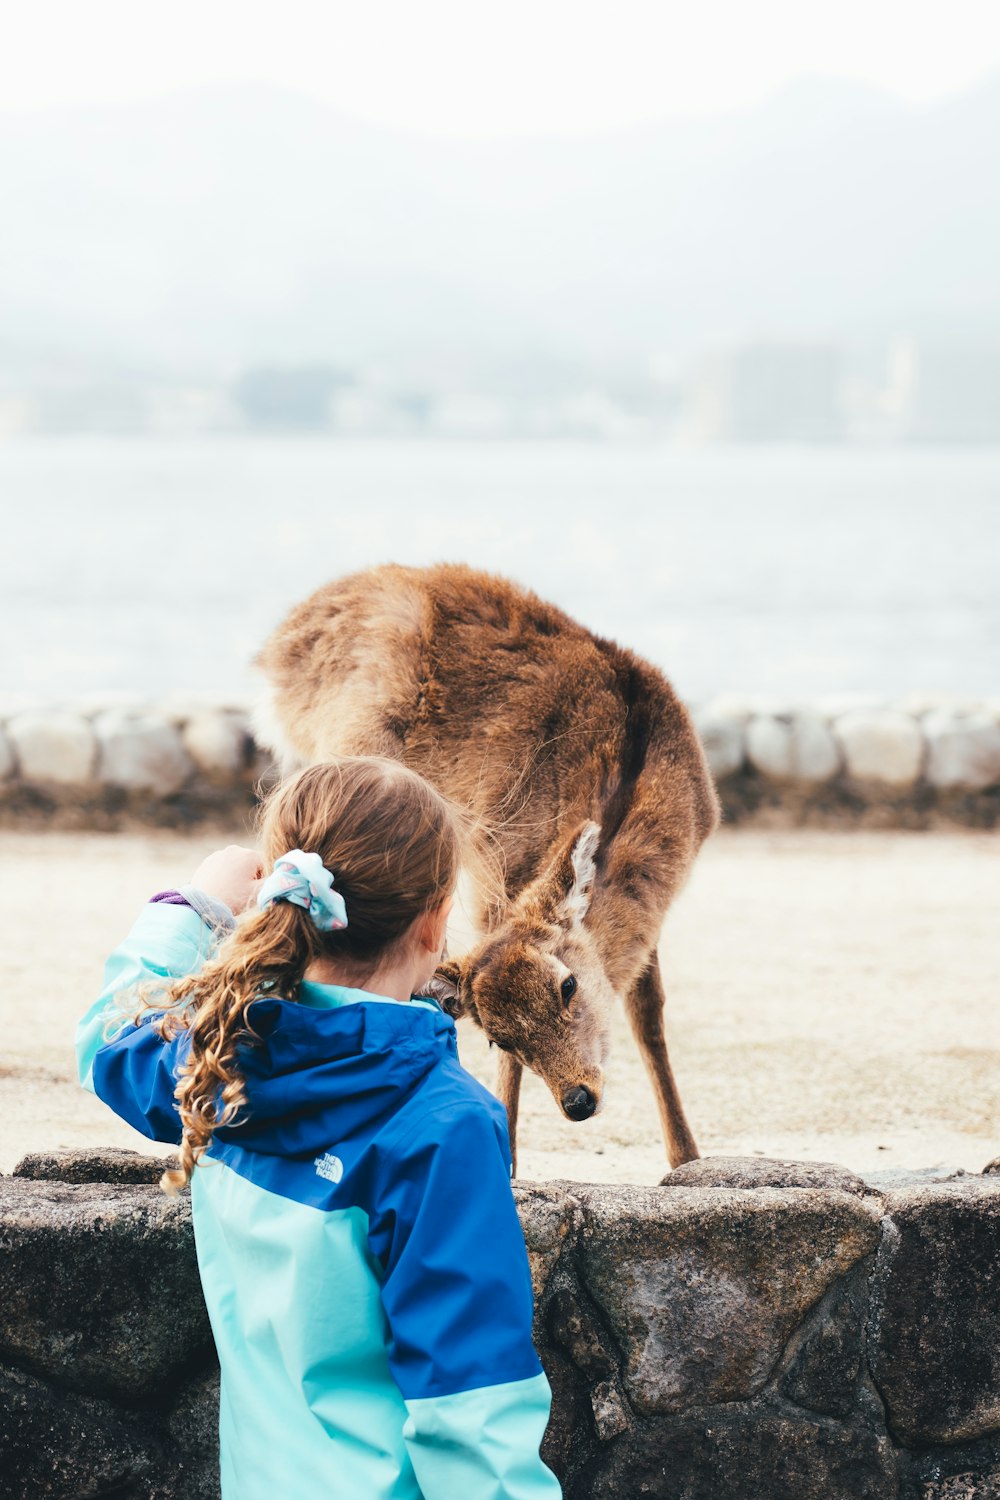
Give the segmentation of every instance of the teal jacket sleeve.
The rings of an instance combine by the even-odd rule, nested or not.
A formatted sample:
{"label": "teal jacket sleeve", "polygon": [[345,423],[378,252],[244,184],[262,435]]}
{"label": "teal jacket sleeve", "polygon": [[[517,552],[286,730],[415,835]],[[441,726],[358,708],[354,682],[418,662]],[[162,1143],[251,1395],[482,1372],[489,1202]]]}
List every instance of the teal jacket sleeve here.
{"label": "teal jacket sleeve", "polygon": [[552,1394],[544,1372],[532,1378],[461,1393],[445,1398],[410,1399],[406,1403],[409,1415],[402,1431],[422,1495],[428,1500],[560,1500],[562,1493],[559,1481],[539,1456],[539,1446],[549,1419]]}
{"label": "teal jacket sleeve", "polygon": [[180,1123],[173,1098],[178,1066],[186,1051],[186,1038],[182,1035],[167,1043],[150,1024],[163,1010],[151,1009],[136,1026],[132,1020],[138,1008],[134,991],[138,984],[179,978],[200,968],[217,943],[212,929],[188,906],[151,903],[144,908],[127,937],[106,962],[102,991],[80,1021],[76,1031],[76,1055],[79,1080],[139,1132],[153,1140],[177,1144],[181,1138]]}
{"label": "teal jacket sleeve", "polygon": [[372,1247],[385,1267],[382,1296],[390,1336],[389,1361],[409,1414],[402,1432],[422,1495],[434,1500],[554,1500],[562,1493],[558,1481],[538,1452],[550,1414],[551,1390],[532,1342],[533,1297],[526,1249],[510,1185],[510,1160],[506,1125],[479,1103],[448,1115],[435,1125],[422,1120],[423,1140],[401,1154],[382,1196],[382,1212],[373,1228]]}

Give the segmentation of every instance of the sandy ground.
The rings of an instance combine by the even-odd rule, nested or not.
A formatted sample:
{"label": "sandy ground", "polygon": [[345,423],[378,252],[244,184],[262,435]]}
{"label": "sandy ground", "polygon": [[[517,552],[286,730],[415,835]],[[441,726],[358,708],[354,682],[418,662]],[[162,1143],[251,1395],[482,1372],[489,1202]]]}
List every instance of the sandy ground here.
{"label": "sandy ground", "polygon": [[[1000,1152],[1000,839],[999,835],[729,831],[716,836],[702,854],[690,883],[667,918],[661,949],[668,990],[667,1030],[680,1087],[703,1154],[754,1153],[836,1161],[861,1169],[948,1165],[977,1171]],[[0,1168],[9,1171],[25,1151],[106,1143],[157,1151],[76,1084],[72,1050],[74,1024],[100,986],[103,961],[150,892],[186,880],[207,850],[246,835],[235,829],[220,835],[0,835],[0,896],[6,951],[0,1006]],[[521,1177],[656,1182],[665,1167],[652,1098],[622,1014],[616,1015],[605,1107],[593,1121],[575,1125],[563,1119],[540,1080],[527,1076],[520,1139]],[[482,1035],[464,1021],[458,1028],[463,1062],[488,1084],[493,1066]]]}

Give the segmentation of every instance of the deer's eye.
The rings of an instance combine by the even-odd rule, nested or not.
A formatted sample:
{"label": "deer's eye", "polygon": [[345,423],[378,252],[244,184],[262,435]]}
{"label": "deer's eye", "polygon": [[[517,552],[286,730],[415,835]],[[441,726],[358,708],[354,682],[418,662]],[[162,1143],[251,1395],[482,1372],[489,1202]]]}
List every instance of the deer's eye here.
{"label": "deer's eye", "polygon": [[569,975],[561,982],[560,991],[562,1000],[565,1005],[569,1003],[577,989],[577,981],[573,975]]}

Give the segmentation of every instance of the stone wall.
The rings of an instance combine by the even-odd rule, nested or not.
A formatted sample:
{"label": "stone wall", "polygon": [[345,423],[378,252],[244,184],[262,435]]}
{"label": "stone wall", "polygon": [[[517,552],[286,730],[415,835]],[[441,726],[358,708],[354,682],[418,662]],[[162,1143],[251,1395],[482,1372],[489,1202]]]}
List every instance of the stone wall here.
{"label": "stone wall", "polygon": [[252,737],[247,706],[233,702],[172,699],[153,702],[83,700],[73,704],[26,707],[0,716],[0,824],[114,830],[138,822],[178,828],[207,820],[241,818],[254,803],[257,784],[273,775],[269,757],[259,754]]}
{"label": "stone wall", "polygon": [[[660,1188],[570,1184],[515,1185],[536,1291],[536,1342],[553,1387],[553,1412],[544,1451],[573,1500],[999,1500],[1000,1494],[1000,1176],[863,1180],[840,1168],[764,1161],[708,1160],[681,1168]],[[152,1183],[160,1165],[124,1151],[26,1158],[11,1177],[0,1177],[0,1384],[3,1388],[0,1487],[2,1495],[197,1500],[217,1496],[216,1437],[217,1368],[198,1281],[187,1196],[170,1201]]]}
{"label": "stone wall", "polygon": [[812,704],[792,706],[730,696],[692,707],[719,788],[728,820],[737,822],[749,819],[777,824],[800,823],[924,828],[947,822],[992,828],[1000,819],[1000,699],[969,702],[913,697],[890,703],[856,699],[821,699]]}
{"label": "stone wall", "polygon": [[[887,703],[857,699],[826,699],[799,705],[730,696],[691,706],[730,821],[921,827],[950,822],[990,828],[1000,822],[1000,699],[965,702],[913,698]],[[0,713],[0,823],[113,829],[137,820],[172,826],[243,815],[252,803],[256,782],[271,775],[270,760],[255,747],[245,704],[174,699],[156,703],[102,701],[18,709]]]}

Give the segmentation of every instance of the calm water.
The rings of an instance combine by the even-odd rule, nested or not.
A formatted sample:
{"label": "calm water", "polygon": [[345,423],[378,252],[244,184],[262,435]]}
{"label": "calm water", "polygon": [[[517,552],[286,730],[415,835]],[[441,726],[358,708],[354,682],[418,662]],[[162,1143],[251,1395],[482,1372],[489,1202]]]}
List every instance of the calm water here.
{"label": "calm water", "polygon": [[289,605],[332,576],[383,561],[462,560],[515,577],[585,622],[659,662],[690,699],[733,688],[792,697],[822,692],[930,690],[972,695],[1000,693],[1000,450],[677,449],[580,445],[346,444],[292,438],[177,441],[99,439],[24,440],[1,445],[0,693],[45,699],[115,690],[152,694],[189,689],[245,693],[254,686],[247,659]]}

